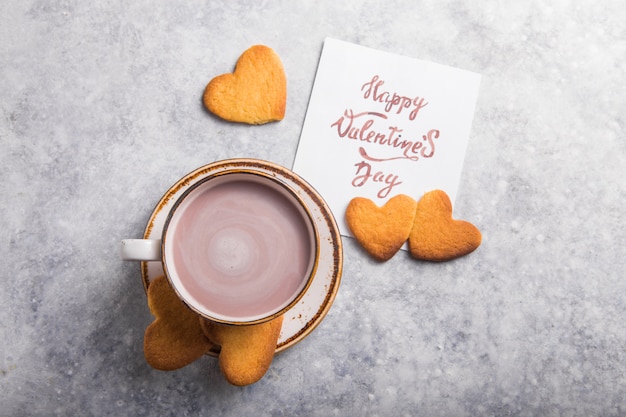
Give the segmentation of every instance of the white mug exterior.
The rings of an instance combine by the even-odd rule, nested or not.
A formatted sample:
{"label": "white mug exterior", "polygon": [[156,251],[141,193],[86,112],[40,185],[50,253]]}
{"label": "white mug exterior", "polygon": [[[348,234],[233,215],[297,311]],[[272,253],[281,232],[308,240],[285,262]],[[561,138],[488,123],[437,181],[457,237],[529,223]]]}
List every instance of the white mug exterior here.
{"label": "white mug exterior", "polygon": [[232,324],[250,324],[266,321],[286,311],[302,298],[314,277],[319,259],[319,243],[317,230],[310,212],[299,196],[286,184],[276,179],[274,175],[244,169],[242,170],[224,171],[205,178],[200,182],[213,183],[219,183],[227,177],[249,176],[253,182],[259,181],[279,192],[293,204],[300,211],[307,228],[312,251],[307,270],[301,287],[291,298],[278,307],[270,309],[265,313],[254,316],[231,316],[219,314],[197,300],[194,294],[186,290],[176,273],[168,268],[169,262],[165,261],[172,258],[171,248],[167,238],[164,239],[173,215],[182,201],[194,190],[201,188],[199,183],[194,184],[175,200],[174,205],[170,210],[163,229],[163,237],[159,239],[122,239],[121,252],[122,260],[147,262],[156,261],[161,263],[165,274],[180,298],[193,310],[210,320]]}

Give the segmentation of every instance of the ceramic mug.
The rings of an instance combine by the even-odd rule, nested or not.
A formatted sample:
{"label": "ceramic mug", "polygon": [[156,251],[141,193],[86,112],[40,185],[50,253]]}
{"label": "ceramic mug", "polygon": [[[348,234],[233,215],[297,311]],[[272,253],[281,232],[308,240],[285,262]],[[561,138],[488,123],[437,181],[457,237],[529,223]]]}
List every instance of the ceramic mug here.
{"label": "ceramic mug", "polygon": [[124,260],[147,261],[160,261],[166,277],[182,301],[200,315],[215,322],[238,325],[254,324],[270,320],[283,314],[302,298],[312,281],[319,259],[319,238],[315,223],[305,203],[289,185],[279,180],[281,175],[296,176],[286,168],[255,159],[257,164],[265,165],[281,172],[280,177],[256,170],[225,165],[225,169],[216,171],[194,184],[178,197],[167,214],[160,239],[127,239],[122,241],[122,256]]}

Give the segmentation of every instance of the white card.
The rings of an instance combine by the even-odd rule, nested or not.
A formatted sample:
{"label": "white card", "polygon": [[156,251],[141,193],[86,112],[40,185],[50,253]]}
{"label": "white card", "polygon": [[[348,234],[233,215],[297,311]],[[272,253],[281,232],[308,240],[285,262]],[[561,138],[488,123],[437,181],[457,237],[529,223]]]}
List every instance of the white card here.
{"label": "white card", "polygon": [[351,199],[358,196],[369,198],[380,207],[394,195],[405,194],[419,200],[424,193],[436,189],[444,190],[454,203],[457,192],[480,83],[480,74],[368,48],[333,39],[327,38],[324,44],[293,168],[295,172],[304,178],[319,192],[329,205],[343,235],[352,236],[343,217]]}

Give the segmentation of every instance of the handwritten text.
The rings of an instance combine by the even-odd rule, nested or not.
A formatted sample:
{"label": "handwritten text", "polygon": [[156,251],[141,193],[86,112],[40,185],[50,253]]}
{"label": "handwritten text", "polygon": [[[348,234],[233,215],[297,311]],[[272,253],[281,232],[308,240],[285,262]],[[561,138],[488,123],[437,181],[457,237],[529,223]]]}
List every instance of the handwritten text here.
{"label": "handwritten text", "polygon": [[413,98],[397,94],[396,92],[380,91],[379,90],[385,82],[378,75],[374,75],[371,80],[361,86],[361,91],[364,91],[363,98],[367,99],[371,98],[373,101],[385,104],[384,109],[387,113],[395,110],[396,114],[400,114],[405,109],[412,109],[409,114],[409,120],[415,120],[420,110],[428,104],[423,97],[415,97]]}

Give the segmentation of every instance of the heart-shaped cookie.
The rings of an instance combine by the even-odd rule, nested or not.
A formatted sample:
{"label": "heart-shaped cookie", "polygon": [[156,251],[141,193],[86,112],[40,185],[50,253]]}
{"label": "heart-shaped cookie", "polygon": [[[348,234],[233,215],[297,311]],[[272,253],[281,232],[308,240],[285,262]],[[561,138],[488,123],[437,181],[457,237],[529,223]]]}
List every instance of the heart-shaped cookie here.
{"label": "heart-shaped cookie", "polygon": [[479,230],[472,224],[466,221],[452,219],[452,204],[447,194],[441,190],[435,190],[425,194],[418,203],[413,226],[409,236],[409,248],[412,255],[418,259],[437,262],[450,260],[467,254],[475,250],[481,243],[482,236]]}
{"label": "heart-shaped cookie", "polygon": [[221,347],[219,355],[219,365],[222,372],[228,382],[234,385],[241,386],[249,385],[256,382],[262,378],[268,370],[273,359],[282,326],[283,317],[282,315],[272,320],[259,324],[239,326],[220,324],[202,319],[200,322],[205,333],[212,342]]}
{"label": "heart-shaped cookie", "polygon": [[164,276],[160,276],[151,282],[147,290],[148,305],[155,319],[146,329],[144,337],[144,354],[149,365],[160,370],[175,370],[191,363],[209,351],[212,345],[203,332],[199,322],[199,316],[185,305],[177,296]]}
{"label": "heart-shaped cookie", "polygon": [[369,199],[361,197],[357,197],[351,200],[346,210],[346,219],[348,226],[356,239],[371,256],[380,261],[385,261],[391,258],[402,246],[409,236],[415,215],[417,202],[409,196],[401,194],[390,199],[383,207],[379,207]]}
{"label": "heart-shaped cookie", "polygon": [[211,112],[219,117],[229,121],[253,124],[262,124],[283,119],[285,113],[287,89],[285,72],[279,56],[269,47],[262,45],[255,45],[246,50],[237,61],[234,72],[220,75],[214,78],[208,83],[203,96],[204,105]]}

